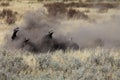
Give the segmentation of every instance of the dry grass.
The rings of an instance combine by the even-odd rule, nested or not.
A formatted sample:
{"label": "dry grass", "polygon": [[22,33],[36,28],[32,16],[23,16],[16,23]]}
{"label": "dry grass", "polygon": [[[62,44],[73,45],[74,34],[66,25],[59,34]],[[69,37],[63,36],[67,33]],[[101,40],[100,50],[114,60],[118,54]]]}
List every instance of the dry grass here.
{"label": "dry grass", "polygon": [[83,19],[89,19],[88,15],[87,15],[83,12],[70,8],[67,13],[68,18],[72,18]]}
{"label": "dry grass", "polygon": [[16,12],[14,12],[10,9],[3,9],[0,14],[0,17],[6,20],[4,21],[8,24],[14,24],[16,20]]}
{"label": "dry grass", "polygon": [[44,4],[44,5],[47,9],[49,15],[53,17],[58,16],[64,16],[62,17],[67,16],[67,18],[81,19],[88,19],[89,18],[87,14],[84,14],[86,13],[81,11],[74,9],[76,8],[72,9],[74,8],[70,8],[74,5],[69,6],[66,4],[62,2],[54,2],[56,3],[52,3]]}
{"label": "dry grass", "polygon": [[100,48],[95,48],[97,49],[86,49],[82,51],[78,51],[72,52],[74,51],[68,51],[65,53],[64,53],[61,51],[57,51],[53,53],[52,54],[48,52],[47,54],[35,54],[18,50],[4,50],[4,49],[0,51],[0,72],[1,70],[0,78],[1,80],[5,80],[3,78],[14,80],[30,80],[63,80],[61,79],[70,80],[86,80],[98,80],[100,79],[105,80],[108,78],[109,78],[112,80],[119,80],[120,78],[119,76],[120,72],[120,57],[119,50],[115,49],[108,50]]}
{"label": "dry grass", "polygon": [[5,7],[10,6],[10,3],[8,2],[2,2],[0,5]]}
{"label": "dry grass", "polygon": [[66,5],[62,2],[57,2],[55,3],[49,3],[51,4],[47,3],[49,4],[44,4],[44,5],[47,9],[49,14],[53,16],[65,14],[67,10],[66,7]]}

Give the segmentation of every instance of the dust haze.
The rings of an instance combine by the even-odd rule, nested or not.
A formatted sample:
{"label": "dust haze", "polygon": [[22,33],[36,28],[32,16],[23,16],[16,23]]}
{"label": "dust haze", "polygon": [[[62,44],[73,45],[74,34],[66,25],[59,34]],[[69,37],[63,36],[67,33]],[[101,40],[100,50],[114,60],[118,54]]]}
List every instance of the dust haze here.
{"label": "dust haze", "polygon": [[[38,49],[42,48],[40,47],[42,38],[47,34],[48,34],[48,32],[52,30],[54,32],[53,37],[55,39],[60,42],[64,42],[65,43],[70,42],[75,43],[79,45],[79,49],[92,48],[98,47],[111,48],[115,47],[118,48],[120,47],[120,38],[119,34],[120,30],[120,15],[111,16],[111,19],[106,21],[99,21],[99,20],[95,22],[89,22],[87,19],[87,21],[72,19],[61,18],[60,16],[56,17],[52,17],[47,14],[46,12],[40,9],[36,11],[31,11],[27,12],[24,16],[23,22],[19,25],[14,26],[14,28],[19,27],[20,29],[17,34],[17,39],[13,41],[11,40],[11,36],[13,32],[13,29],[10,30],[8,34],[7,34],[5,38],[6,41],[4,47],[8,48],[17,49],[30,50],[30,46],[28,47],[29,46],[22,47],[23,42],[25,39],[29,39],[37,49]],[[45,46],[44,48],[46,48]],[[49,51],[48,49],[47,51]]]}

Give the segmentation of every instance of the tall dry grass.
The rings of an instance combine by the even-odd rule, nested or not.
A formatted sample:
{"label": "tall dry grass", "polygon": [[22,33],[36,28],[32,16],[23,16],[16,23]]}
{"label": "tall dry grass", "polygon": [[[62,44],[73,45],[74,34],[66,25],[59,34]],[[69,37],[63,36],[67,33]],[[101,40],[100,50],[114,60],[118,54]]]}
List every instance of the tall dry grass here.
{"label": "tall dry grass", "polygon": [[120,51],[119,49],[111,49],[109,50],[101,48],[98,48],[94,49],[88,49],[77,51],[68,51],[64,53],[61,51],[57,51],[53,53],[49,53],[49,52],[45,54],[39,53],[41,54],[35,54],[20,50],[12,50],[12,51],[8,49],[9,50],[1,49],[0,52],[0,80],[119,80],[120,78],[120,53],[119,55]]}

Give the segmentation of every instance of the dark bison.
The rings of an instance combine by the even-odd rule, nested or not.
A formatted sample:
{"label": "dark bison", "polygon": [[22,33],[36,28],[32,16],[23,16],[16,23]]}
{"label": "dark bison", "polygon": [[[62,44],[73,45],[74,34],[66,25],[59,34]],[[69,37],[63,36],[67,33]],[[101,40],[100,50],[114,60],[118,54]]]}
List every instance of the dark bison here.
{"label": "dark bison", "polygon": [[35,43],[31,42],[30,39],[27,39],[25,38],[22,44],[22,48],[24,48],[28,50],[29,51],[34,52],[38,52],[37,45],[36,47]]}
{"label": "dark bison", "polygon": [[52,31],[49,32],[49,33],[42,38],[41,45],[41,50],[42,52],[49,51],[51,51],[49,52],[59,50],[66,51],[64,50],[69,49],[78,50],[79,48],[79,46],[75,43],[71,41],[64,41],[64,42],[59,40],[59,39],[52,38],[54,37],[52,36],[54,32]]}
{"label": "dark bison", "polygon": [[[57,50],[67,51],[65,50],[69,49],[78,50],[79,48],[79,46],[75,43],[72,41],[62,41],[59,39],[55,39],[53,36],[54,32],[53,31],[49,31],[48,34],[44,35],[42,39],[41,39],[39,43],[35,42],[37,43],[33,42],[31,42],[33,41],[28,38],[26,38],[22,41],[21,48],[22,48],[29,51],[34,52],[40,52],[44,53],[50,51],[48,52],[53,52]],[[13,34],[11,38],[13,39],[11,40],[15,40],[18,36],[17,35],[18,30],[19,32],[19,28],[18,28],[14,29],[14,30]]]}
{"label": "dark bison", "polygon": [[53,33],[55,32],[51,31],[49,33],[42,38],[40,46],[40,51],[42,52],[51,51],[49,52],[54,51],[54,46],[56,43],[56,41],[53,37]]}

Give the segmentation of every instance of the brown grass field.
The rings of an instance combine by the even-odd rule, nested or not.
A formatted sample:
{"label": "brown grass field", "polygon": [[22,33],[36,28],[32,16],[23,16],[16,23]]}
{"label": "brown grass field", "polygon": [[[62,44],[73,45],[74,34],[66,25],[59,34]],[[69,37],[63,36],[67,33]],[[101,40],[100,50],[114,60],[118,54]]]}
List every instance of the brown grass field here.
{"label": "brown grass field", "polygon": [[[120,45],[119,41],[120,42],[119,34],[120,24],[119,26],[120,18],[120,2],[119,0],[115,2],[114,1],[110,2],[102,1],[104,2],[95,2],[91,0],[74,0],[64,2],[60,0],[50,0],[46,1],[38,0],[0,0],[0,80],[120,80]],[[75,39],[77,42],[84,46],[79,50],[75,51],[71,50],[66,50],[68,51],[63,52],[60,50],[54,52],[50,52],[35,54],[34,52],[30,52],[25,50],[12,48],[10,47],[5,48],[4,45],[6,45],[6,40],[8,36],[6,35],[11,35],[11,31],[17,26],[21,25],[25,22],[24,19],[25,15],[30,12],[34,12],[36,16],[37,15],[42,12],[43,10],[43,14],[47,14],[47,17],[43,15],[41,19],[43,19],[43,24],[44,23],[49,22],[50,25],[54,25],[53,24],[58,22],[58,29],[57,31],[63,33],[61,34],[66,36],[66,35],[73,32],[75,36],[79,37],[80,35],[83,39],[84,40],[77,38],[77,41],[76,38]],[[92,41],[94,37],[99,36],[101,36],[100,37],[109,41],[108,39],[112,39],[111,42],[118,41],[118,42],[114,44],[117,45],[117,49],[116,47],[112,47],[108,48],[99,46],[95,47],[92,46],[98,45]],[[1,14],[4,9],[7,10],[9,9],[11,12]],[[38,17],[34,16],[33,16],[32,18],[36,17],[36,22]],[[88,42],[87,38],[91,40],[91,42]],[[56,2],[60,2],[60,4],[54,3]],[[88,34],[90,34],[95,34],[92,36]],[[82,48],[87,47],[83,50]],[[84,1],[82,2],[80,4],[80,1]],[[84,37],[84,35],[86,36],[88,37]],[[93,38],[89,38],[89,36],[91,37]],[[109,47],[109,43],[105,43],[108,44]],[[78,41],[81,40],[81,42]],[[39,11],[38,13],[36,12]]]}

